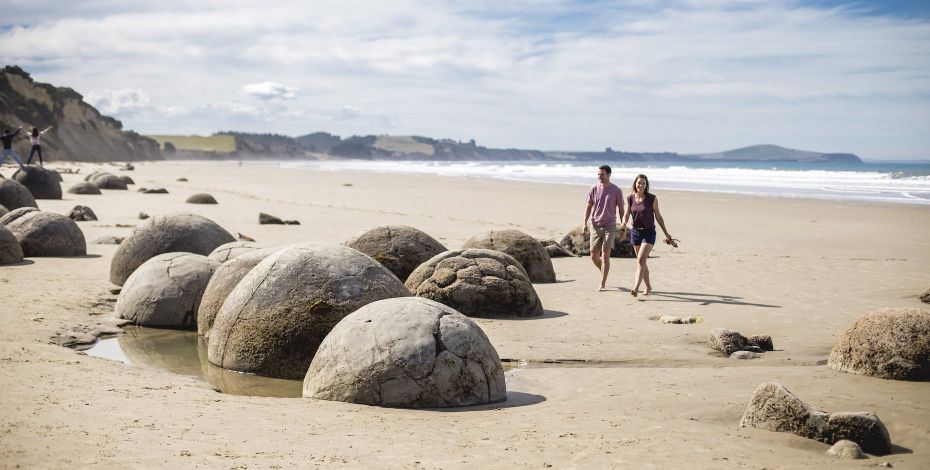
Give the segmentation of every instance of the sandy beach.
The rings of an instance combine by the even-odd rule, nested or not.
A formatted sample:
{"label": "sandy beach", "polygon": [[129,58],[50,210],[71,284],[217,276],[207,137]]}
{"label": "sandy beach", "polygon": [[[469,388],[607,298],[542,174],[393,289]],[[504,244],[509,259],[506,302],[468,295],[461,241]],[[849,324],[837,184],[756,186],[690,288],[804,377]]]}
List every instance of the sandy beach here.
{"label": "sandy beach", "polygon": [[[0,323],[0,468],[156,468],[551,468],[865,468],[889,462],[897,469],[930,468],[930,383],[893,381],[836,372],[824,365],[836,338],[847,325],[871,310],[887,307],[930,308],[916,297],[930,286],[930,207],[757,197],[667,191],[654,187],[671,234],[683,243],[677,250],[659,243],[650,262],[655,293],[633,299],[629,294],[636,261],[615,258],[606,292],[597,292],[598,273],[587,258],[553,258],[558,283],[534,285],[546,311],[542,317],[516,320],[476,319],[504,360],[517,366],[506,373],[508,401],[490,406],[445,410],[391,409],[305,399],[239,396],[220,393],[203,380],[155,368],[130,366],[53,344],[53,338],[113,328],[109,267],[116,246],[90,243],[103,235],[128,236],[140,213],[194,212],[269,246],[315,240],[338,243],[378,225],[401,224],[420,228],[452,250],[481,230],[512,228],[541,239],[558,239],[582,221],[586,187],[427,176],[290,169],[267,163],[148,162],[136,164],[131,189],[37,201],[42,210],[65,214],[76,204],[91,206],[100,221],[78,223],[88,242],[86,257],[30,258],[21,264],[0,267]],[[789,434],[738,427],[754,388],[766,381],[779,381],[804,401],[829,411],[872,411],[889,428],[894,454],[848,462],[825,455],[828,445]],[[727,359],[707,347],[708,330],[719,327],[772,337],[776,350],[751,360]],[[63,174],[65,190],[97,168],[117,172],[114,166],[59,163],[52,168],[80,168],[80,174]],[[300,226],[258,225],[259,211],[302,222]],[[696,324],[663,324],[653,319],[663,314],[704,319]],[[184,199],[200,191],[214,195],[218,205],[191,205]],[[141,194],[138,187],[165,187],[170,194]],[[614,181],[626,191],[629,181]]]}

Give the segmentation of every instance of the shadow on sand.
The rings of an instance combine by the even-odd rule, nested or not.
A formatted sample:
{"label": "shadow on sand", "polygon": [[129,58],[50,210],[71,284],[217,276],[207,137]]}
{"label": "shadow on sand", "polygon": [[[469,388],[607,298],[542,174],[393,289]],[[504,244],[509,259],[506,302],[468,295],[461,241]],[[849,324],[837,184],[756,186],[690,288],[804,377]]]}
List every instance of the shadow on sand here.
{"label": "shadow on sand", "polygon": [[420,409],[420,411],[443,412],[467,412],[493,410],[506,408],[510,408],[534,405],[546,401],[545,397],[541,395],[527,393],[514,391],[508,391],[506,400],[502,402],[479,405],[466,407],[444,408],[426,408]]}
{"label": "shadow on sand", "polygon": [[691,302],[704,306],[714,304],[749,306],[772,308],[783,308],[779,305],[774,305],[746,302],[740,297],[726,295],[693,293],[685,292],[671,292],[653,291],[649,296],[639,295],[636,300],[642,301]]}

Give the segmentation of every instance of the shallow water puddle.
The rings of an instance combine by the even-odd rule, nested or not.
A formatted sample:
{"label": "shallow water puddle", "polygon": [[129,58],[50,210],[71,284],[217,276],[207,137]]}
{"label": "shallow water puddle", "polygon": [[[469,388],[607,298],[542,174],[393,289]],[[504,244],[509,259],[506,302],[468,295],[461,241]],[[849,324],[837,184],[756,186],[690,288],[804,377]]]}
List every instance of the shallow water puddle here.
{"label": "shallow water puddle", "polygon": [[206,343],[193,331],[183,331],[133,327],[127,327],[122,335],[97,342],[94,346],[86,351],[87,355],[120,361],[132,366],[157,368],[184,375],[195,376],[209,383],[222,393],[241,395],[293,398],[302,397],[302,381],[271,378],[231,371],[215,366],[207,361]]}

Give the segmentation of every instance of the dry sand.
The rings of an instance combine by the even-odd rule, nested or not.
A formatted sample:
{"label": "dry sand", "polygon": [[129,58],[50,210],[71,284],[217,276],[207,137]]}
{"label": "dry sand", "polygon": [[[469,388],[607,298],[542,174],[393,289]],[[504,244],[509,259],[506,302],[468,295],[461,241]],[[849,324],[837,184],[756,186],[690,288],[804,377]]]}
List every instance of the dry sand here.
{"label": "dry sand", "polygon": [[[837,333],[861,315],[878,307],[927,307],[916,298],[930,283],[930,207],[744,197],[656,190],[670,231],[684,243],[676,250],[660,244],[649,262],[656,291],[651,297],[630,298],[634,260],[614,260],[608,292],[596,293],[598,275],[587,258],[553,259],[559,283],[535,286],[547,311],[543,318],[523,320],[477,320],[503,358],[529,362],[507,373],[508,401],[494,406],[442,411],[387,409],[322,401],[225,395],[199,379],[89,356],[50,343],[52,337],[105,324],[111,307],[107,269],[116,246],[89,244],[86,258],[29,258],[24,264],[0,267],[0,467],[215,468],[513,468],[723,468],[870,467],[889,461],[896,468],[929,468],[930,457],[930,383],[896,382],[835,372],[824,365]],[[453,250],[477,231],[513,227],[539,238],[559,238],[582,220],[584,187],[421,176],[283,169],[274,164],[173,162],[138,164],[130,191],[106,191],[100,196],[65,194],[64,201],[39,200],[42,209],[65,214],[76,204],[91,206],[101,221],[79,223],[88,241],[102,235],[129,235],[138,213],[195,212],[268,245],[317,240],[337,243],[379,224],[407,224],[423,229]],[[803,400],[831,411],[875,411],[888,427],[896,453],[849,463],[825,455],[828,445],[790,435],[737,427],[755,386],[770,380],[780,381]],[[712,354],[705,341],[714,326],[772,336],[776,349],[755,360],[733,360]],[[300,226],[259,226],[259,211],[302,221]],[[703,323],[673,326],[649,319],[662,314],[703,317]],[[210,192],[220,202],[216,207],[183,203],[196,192]],[[98,166],[84,165],[80,175],[65,175],[65,189]],[[135,192],[140,187],[167,187],[169,195],[149,195]]]}

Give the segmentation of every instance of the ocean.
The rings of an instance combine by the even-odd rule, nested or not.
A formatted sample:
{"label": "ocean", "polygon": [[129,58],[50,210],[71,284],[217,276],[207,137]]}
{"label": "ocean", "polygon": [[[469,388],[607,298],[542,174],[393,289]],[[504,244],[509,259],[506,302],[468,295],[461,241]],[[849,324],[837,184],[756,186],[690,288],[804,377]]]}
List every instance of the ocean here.
{"label": "ocean", "polygon": [[[677,190],[775,197],[880,202],[930,205],[930,162],[911,163],[816,164],[802,163],[734,162],[644,163],[612,163],[612,182],[624,188],[628,188],[637,174],[646,174],[654,191]],[[313,168],[324,171],[371,171],[385,173],[415,173],[467,178],[480,178],[576,185],[590,185],[596,182],[597,162],[481,161],[388,161],[340,160],[285,163],[281,166]]]}

